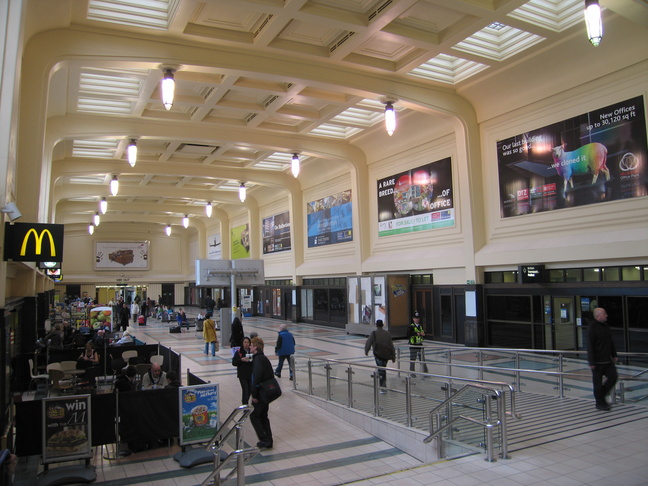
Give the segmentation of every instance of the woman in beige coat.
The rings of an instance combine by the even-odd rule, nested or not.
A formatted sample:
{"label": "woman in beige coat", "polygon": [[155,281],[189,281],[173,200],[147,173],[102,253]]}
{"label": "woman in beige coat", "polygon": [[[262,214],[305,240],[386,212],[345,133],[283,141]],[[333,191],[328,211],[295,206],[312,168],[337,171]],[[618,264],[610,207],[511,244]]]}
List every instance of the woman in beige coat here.
{"label": "woman in beige coat", "polygon": [[208,312],[205,317],[203,324],[203,336],[205,343],[204,354],[207,355],[209,354],[209,346],[211,343],[211,355],[214,356],[219,347],[216,332],[216,328],[214,320],[212,320],[212,314]]}

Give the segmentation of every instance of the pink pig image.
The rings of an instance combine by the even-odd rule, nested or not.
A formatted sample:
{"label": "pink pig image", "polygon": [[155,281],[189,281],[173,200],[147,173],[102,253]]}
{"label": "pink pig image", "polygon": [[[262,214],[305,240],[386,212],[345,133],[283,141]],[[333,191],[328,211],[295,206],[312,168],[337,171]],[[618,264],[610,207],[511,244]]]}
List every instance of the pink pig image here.
{"label": "pink pig image", "polygon": [[592,184],[596,183],[600,171],[604,173],[608,182],[610,178],[610,172],[606,165],[607,153],[607,149],[602,143],[590,143],[570,152],[565,152],[562,146],[553,147],[552,152],[554,162],[553,166],[564,181],[563,197],[567,190],[568,183],[573,189],[573,175],[581,175],[589,173],[593,174]]}

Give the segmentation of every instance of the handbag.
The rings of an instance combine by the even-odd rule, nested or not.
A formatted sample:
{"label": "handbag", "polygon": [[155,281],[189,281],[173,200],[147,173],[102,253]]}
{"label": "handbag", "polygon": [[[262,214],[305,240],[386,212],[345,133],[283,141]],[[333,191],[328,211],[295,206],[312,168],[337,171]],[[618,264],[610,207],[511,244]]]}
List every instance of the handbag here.
{"label": "handbag", "polygon": [[282,395],[281,389],[275,377],[274,377],[259,384],[259,397],[261,401],[267,403],[271,403]]}

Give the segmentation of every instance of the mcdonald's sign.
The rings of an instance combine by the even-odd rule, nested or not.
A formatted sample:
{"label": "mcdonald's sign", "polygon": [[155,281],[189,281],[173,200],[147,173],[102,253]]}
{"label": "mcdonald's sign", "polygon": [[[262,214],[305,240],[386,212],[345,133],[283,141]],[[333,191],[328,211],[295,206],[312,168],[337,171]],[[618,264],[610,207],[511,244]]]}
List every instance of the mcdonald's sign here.
{"label": "mcdonald's sign", "polygon": [[4,251],[4,260],[22,261],[31,262],[62,262],[63,255],[64,225],[60,224],[14,223],[5,222]]}

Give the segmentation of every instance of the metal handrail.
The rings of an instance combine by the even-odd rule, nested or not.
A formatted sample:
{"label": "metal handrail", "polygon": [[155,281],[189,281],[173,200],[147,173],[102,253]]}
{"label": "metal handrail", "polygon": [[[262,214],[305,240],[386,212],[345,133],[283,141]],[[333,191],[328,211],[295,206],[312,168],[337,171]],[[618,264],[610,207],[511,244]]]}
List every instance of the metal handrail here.
{"label": "metal handrail", "polygon": [[[326,358],[308,357],[308,363],[309,383],[312,383],[312,363],[316,361],[325,363],[327,387],[326,396],[327,401],[331,401],[331,364],[345,365],[347,374],[352,366],[365,368],[376,371],[382,369],[398,373],[404,371],[400,368],[384,367],[360,363],[352,363],[348,361]],[[513,386],[504,382],[484,380],[429,373],[416,372],[417,375],[443,381],[451,381],[467,382],[485,385],[492,385],[506,388],[511,392],[515,391]],[[517,413],[516,409],[515,394],[510,392],[510,411],[506,413],[515,418],[521,418],[521,415]],[[312,386],[309,389],[309,395],[313,395]],[[508,370],[501,368],[494,367],[491,369],[500,370]],[[469,366],[467,365],[455,365],[458,366]],[[528,370],[535,372],[538,370]]]}
{"label": "metal handrail", "polygon": [[[423,443],[429,443],[434,437],[438,437],[442,441],[440,434],[460,419],[466,420],[484,427],[487,437],[486,452],[487,450],[487,459],[490,463],[494,461],[494,450],[493,443],[492,428],[496,427],[500,427],[500,431],[502,454],[502,458],[508,458],[508,447],[506,422],[502,410],[498,410],[499,419],[491,423],[491,394],[499,398],[503,395],[500,389],[491,388],[476,384],[467,384],[429,412],[430,435],[424,439]],[[441,417],[440,410],[452,404],[460,394],[469,389],[477,389],[487,395],[487,399],[485,408],[487,413],[486,421],[481,421],[465,415],[460,415],[449,420],[445,425],[441,425]],[[436,415],[439,428],[434,431],[434,418]],[[439,449],[444,449],[441,445]]]}
{"label": "metal handrail", "polygon": [[[233,410],[224,422],[217,430],[209,442],[205,447],[205,450],[209,450],[213,451],[221,448],[222,444],[226,442],[229,437],[237,431],[236,427],[244,423],[253,410],[253,407],[249,405],[242,405]],[[225,435],[221,435],[224,431]],[[240,415],[238,419],[236,417]]]}

